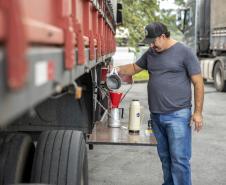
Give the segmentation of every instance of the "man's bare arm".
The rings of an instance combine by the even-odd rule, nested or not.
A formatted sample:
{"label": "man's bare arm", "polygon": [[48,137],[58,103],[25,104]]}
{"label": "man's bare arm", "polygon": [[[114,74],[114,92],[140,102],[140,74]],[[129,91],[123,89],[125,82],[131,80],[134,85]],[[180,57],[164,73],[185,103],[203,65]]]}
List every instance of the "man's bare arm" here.
{"label": "man's bare arm", "polygon": [[201,130],[203,122],[202,113],[203,108],[204,94],[204,86],[203,79],[201,75],[202,74],[196,74],[198,75],[193,75],[191,78],[192,82],[194,86],[194,98],[195,104],[194,113],[192,119],[195,124],[195,130],[199,131],[200,130]]}
{"label": "man's bare arm", "polygon": [[117,69],[118,73],[122,75],[134,75],[134,74],[139,72],[143,70],[143,69],[138,66],[139,65],[133,64],[128,64],[126,65],[118,66]]}

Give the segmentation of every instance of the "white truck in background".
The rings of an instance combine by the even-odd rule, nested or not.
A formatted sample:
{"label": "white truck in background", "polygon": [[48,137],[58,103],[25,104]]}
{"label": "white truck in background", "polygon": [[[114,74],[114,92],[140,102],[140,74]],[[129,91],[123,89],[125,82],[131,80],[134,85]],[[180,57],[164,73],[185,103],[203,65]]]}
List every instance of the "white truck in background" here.
{"label": "white truck in background", "polygon": [[179,29],[183,32],[184,36],[184,42],[190,46],[197,55],[199,59],[201,66],[202,73],[204,80],[209,81],[213,81],[215,87],[217,91],[222,92],[226,91],[226,27],[226,0],[188,0],[185,9],[178,10],[177,19],[177,24]]}

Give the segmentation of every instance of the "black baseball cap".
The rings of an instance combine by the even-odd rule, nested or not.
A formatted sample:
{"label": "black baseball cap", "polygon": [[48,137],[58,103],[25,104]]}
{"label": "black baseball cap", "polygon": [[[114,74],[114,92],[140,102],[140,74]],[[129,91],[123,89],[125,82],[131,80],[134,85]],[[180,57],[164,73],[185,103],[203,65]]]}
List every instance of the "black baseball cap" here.
{"label": "black baseball cap", "polygon": [[167,30],[167,26],[162,23],[158,22],[154,22],[150,24],[145,27],[145,37],[143,41],[143,43],[147,44],[151,44],[155,39],[157,37],[158,37],[163,34],[169,33],[168,28]]}

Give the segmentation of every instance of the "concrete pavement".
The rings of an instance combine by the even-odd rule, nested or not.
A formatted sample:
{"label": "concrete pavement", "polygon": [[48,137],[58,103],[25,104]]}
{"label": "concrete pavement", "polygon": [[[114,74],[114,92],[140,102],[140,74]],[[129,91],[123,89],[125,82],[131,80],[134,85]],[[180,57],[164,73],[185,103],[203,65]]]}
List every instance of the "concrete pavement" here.
{"label": "concrete pavement", "polygon": [[[161,164],[158,157],[157,152],[155,147],[145,146],[117,146],[95,145],[93,150],[89,150],[88,154],[89,166],[89,176],[91,185],[162,185],[162,177]],[[204,129],[199,133],[193,132],[193,155],[191,163],[192,165],[192,177],[193,185],[226,185],[226,162],[225,158],[226,154],[226,93],[217,93],[210,83],[205,88],[204,121]],[[142,124],[147,124],[147,120],[149,119],[149,114],[147,102],[146,83],[135,84],[134,85],[130,92],[122,103],[122,107],[125,107],[125,119],[121,121],[128,121],[128,112],[129,104],[132,99],[139,99],[143,107],[144,119]]]}

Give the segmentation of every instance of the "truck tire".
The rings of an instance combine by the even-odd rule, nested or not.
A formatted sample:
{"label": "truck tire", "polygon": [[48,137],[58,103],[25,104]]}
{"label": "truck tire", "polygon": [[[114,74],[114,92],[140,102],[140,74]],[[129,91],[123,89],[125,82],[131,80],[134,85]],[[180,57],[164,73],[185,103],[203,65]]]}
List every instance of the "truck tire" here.
{"label": "truck tire", "polygon": [[214,85],[217,91],[221,92],[225,92],[226,90],[226,83],[224,79],[224,71],[223,67],[220,62],[217,62],[214,68]]}
{"label": "truck tire", "polygon": [[34,152],[34,144],[33,144],[31,139],[28,135],[24,134],[16,133],[0,133],[0,184],[3,185],[7,184],[29,182],[30,178],[31,171]]}
{"label": "truck tire", "polygon": [[36,184],[30,183],[21,183],[19,184],[7,184],[10,185],[52,185],[50,184],[42,184],[44,183],[40,184],[34,183]]}
{"label": "truck tire", "polygon": [[87,153],[85,141],[82,132],[78,131],[66,130],[61,130],[57,131],[46,131],[41,134],[38,142],[36,151],[33,165],[31,183],[43,183],[59,185],[88,185],[88,170]]}

